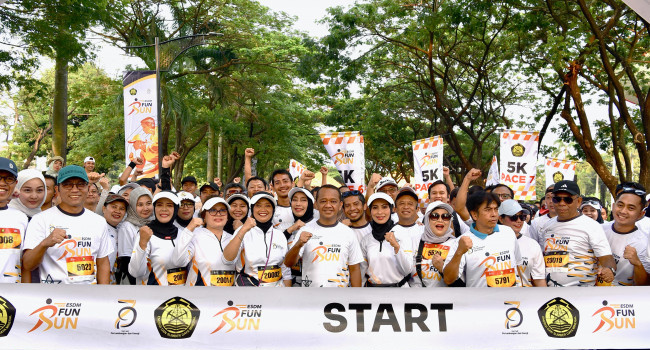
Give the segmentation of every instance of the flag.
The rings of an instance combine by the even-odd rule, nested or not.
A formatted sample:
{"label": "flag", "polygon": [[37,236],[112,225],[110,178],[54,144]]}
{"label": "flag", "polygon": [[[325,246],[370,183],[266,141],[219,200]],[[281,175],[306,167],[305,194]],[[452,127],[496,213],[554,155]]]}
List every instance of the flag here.
{"label": "flag", "polygon": [[443,139],[439,136],[412,141],[414,164],[414,188],[419,198],[420,203],[425,203],[428,198],[428,187],[434,182],[443,178],[443,150],[444,146]]}
{"label": "flag", "polygon": [[489,186],[499,184],[499,168],[497,158],[494,154],[493,159],[487,176],[486,185],[487,186]]}
{"label": "flag", "polygon": [[509,130],[501,133],[500,144],[500,183],[507,185],[514,191],[515,195],[514,200],[536,200],[536,193],[535,189],[536,181],[536,170],[537,154],[539,138],[539,132],[520,131]]}
{"label": "flag", "polygon": [[365,194],[365,170],[364,137],[357,131],[345,132],[321,133],[320,135],[323,143],[331,159],[342,177],[345,184],[351,190],[357,190]]}

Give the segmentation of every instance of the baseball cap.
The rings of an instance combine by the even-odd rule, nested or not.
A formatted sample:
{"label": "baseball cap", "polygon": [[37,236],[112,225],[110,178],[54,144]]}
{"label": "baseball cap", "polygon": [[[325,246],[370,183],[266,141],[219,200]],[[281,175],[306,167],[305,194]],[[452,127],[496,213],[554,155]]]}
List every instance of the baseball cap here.
{"label": "baseball cap", "polygon": [[136,183],[128,183],[119,188],[118,192],[116,193],[121,195],[125,190],[130,189],[128,188],[134,189],[138,187],[140,187],[140,185]]}
{"label": "baseball cap", "polygon": [[454,212],[453,208],[448,204],[441,201],[435,201],[433,202],[428,204],[426,208],[425,215],[426,216],[432,211],[440,208],[446,210],[448,213],[453,214]]}
{"label": "baseball cap", "polygon": [[106,198],[104,205],[105,206],[111,203],[116,201],[120,201],[124,203],[128,209],[129,204],[127,200],[123,197],[121,195],[115,194],[109,194]]}
{"label": "baseball cap", "polygon": [[295,187],[291,189],[288,195],[290,201],[297,192],[301,192],[305,194],[311,201],[313,203],[314,203],[314,199],[313,195],[309,191],[304,188],[300,187]]}
{"label": "baseball cap", "polygon": [[563,180],[556,183],[554,188],[553,190],[553,194],[560,192],[567,192],[572,195],[579,195],[580,193],[580,189],[576,182],[568,180]]}
{"label": "baseball cap", "polygon": [[153,203],[154,203],[158,200],[164,198],[170,199],[176,206],[180,205],[180,201],[177,195],[170,191],[161,191],[156,194],[153,198],[152,204]]}
{"label": "baseball cap", "polygon": [[502,202],[501,203],[498,210],[499,215],[503,215],[510,216],[514,215],[522,211],[527,212],[517,201],[512,199],[509,199]]}
{"label": "baseball cap", "polygon": [[181,191],[177,193],[178,199],[179,197],[179,202],[183,201],[184,200],[188,200],[194,202],[195,202],[194,196],[190,193],[185,191]]}
{"label": "baseball cap", "polygon": [[[86,173],[84,169],[77,165],[69,165],[64,167],[59,171],[57,179],[57,184],[60,184],[68,179],[73,178],[79,178],[87,182],[89,181]],[[2,170],[1,165],[0,170]]]}
{"label": "baseball cap", "polygon": [[6,171],[10,173],[15,177],[17,177],[17,168],[15,163],[11,160],[7,158],[1,157],[0,158],[0,170],[2,170]]}
{"label": "baseball cap", "polygon": [[250,203],[251,207],[255,205],[259,200],[264,198],[269,200],[275,208],[277,204],[275,199],[270,193],[262,191],[258,192],[256,192],[250,200]]}
{"label": "baseball cap", "polygon": [[238,199],[243,200],[246,204],[250,206],[250,202],[248,197],[244,195],[240,194],[234,194],[229,197],[228,196],[227,203],[229,204],[233,202],[234,200]]}
{"label": "baseball cap", "polygon": [[370,209],[370,207],[373,201],[380,199],[386,200],[391,206],[394,206],[394,202],[392,198],[387,194],[382,192],[377,192],[373,194],[372,194],[368,200],[367,205]]}
{"label": "baseball cap", "polygon": [[213,182],[209,182],[204,184],[200,187],[199,192],[202,192],[204,188],[209,187],[216,191],[220,192],[219,187]]}
{"label": "baseball cap", "polygon": [[397,186],[397,183],[392,178],[388,177],[382,177],[375,187],[375,191],[377,192],[378,191],[383,187],[387,185],[392,185]]}
{"label": "baseball cap", "polygon": [[84,160],[84,164],[86,162],[92,162],[94,163],[95,161],[93,157],[88,156],[88,158],[87,156]]}
{"label": "baseball cap", "polygon": [[590,206],[597,210],[601,210],[602,206],[598,201],[594,200],[587,199],[583,199],[583,201],[579,208],[581,211],[584,207],[589,206]]}
{"label": "baseball cap", "polygon": [[414,189],[408,186],[405,186],[399,190],[399,192],[396,197],[395,201],[396,201],[401,197],[405,195],[411,196],[412,197],[417,201],[419,201],[419,199]]}
{"label": "baseball cap", "polygon": [[216,205],[219,204],[224,204],[228,210],[230,210],[230,206],[223,198],[219,197],[213,197],[206,201],[206,203],[201,207],[201,212],[203,212],[210,209]]}
{"label": "baseball cap", "polygon": [[64,160],[61,156],[55,156],[51,158],[50,158],[47,163],[48,165],[55,161],[57,161],[57,160],[62,162],[63,164]]}
{"label": "baseball cap", "polygon": [[193,176],[186,176],[181,180],[181,184],[188,182],[195,183],[193,184],[197,185],[197,181],[195,177]]}

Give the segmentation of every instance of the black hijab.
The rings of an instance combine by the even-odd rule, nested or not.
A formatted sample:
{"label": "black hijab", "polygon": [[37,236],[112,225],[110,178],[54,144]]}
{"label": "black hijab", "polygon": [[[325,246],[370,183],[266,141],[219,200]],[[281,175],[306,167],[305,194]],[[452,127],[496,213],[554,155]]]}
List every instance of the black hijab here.
{"label": "black hijab", "polygon": [[[152,229],[154,235],[159,238],[167,240],[172,240],[176,238],[178,234],[178,228],[174,225],[174,221],[178,220],[178,215],[179,205],[174,203],[174,210],[172,218],[166,223],[162,223],[159,221],[157,216],[155,202],[154,203],[154,220],[150,222],[147,226]],[[167,197],[157,198],[156,202],[161,199]]]}
{"label": "black hijab", "polygon": [[[265,222],[261,222],[257,220],[253,214],[252,216],[256,222],[256,226],[259,227],[265,234],[273,225],[273,217],[276,209],[276,205],[272,201],[267,198],[260,198],[255,204],[251,205],[251,211],[252,211],[255,205],[261,200],[266,200],[270,202],[273,208],[273,210],[269,218],[270,219]],[[265,192],[257,192],[260,194],[266,194],[270,196],[271,195]]]}
{"label": "black hijab", "polygon": [[[380,242],[383,242],[385,238],[385,234],[391,230],[394,226],[394,223],[390,217],[389,217],[388,221],[382,224],[377,223],[371,219],[370,224],[372,230],[372,234],[375,239]],[[389,204],[391,214],[393,210],[393,205]]]}
{"label": "black hijab", "polygon": [[[234,222],[235,220],[229,212],[228,214],[228,218],[226,224],[223,229],[224,232],[227,232],[232,234],[235,230],[234,227]],[[232,200],[227,201],[229,205],[236,201],[237,200],[239,200],[247,204],[248,204],[244,199],[240,198],[236,198]],[[248,216],[248,211],[251,211],[250,210],[247,205],[247,211],[246,215],[244,219]]]}
{"label": "black hijab", "polygon": [[302,216],[297,216],[292,209],[292,214],[294,218],[294,222],[300,220],[305,224],[312,220],[314,216],[314,205],[312,200],[307,196],[306,197],[308,201],[308,205],[307,208],[305,212]]}

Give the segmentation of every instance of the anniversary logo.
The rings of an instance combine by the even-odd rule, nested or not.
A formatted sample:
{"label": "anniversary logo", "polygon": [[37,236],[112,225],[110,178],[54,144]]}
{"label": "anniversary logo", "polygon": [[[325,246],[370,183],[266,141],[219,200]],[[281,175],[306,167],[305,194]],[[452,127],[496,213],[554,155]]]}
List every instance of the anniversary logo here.
{"label": "anniversary logo", "polygon": [[522,302],[518,301],[505,301],[504,304],[505,306],[509,306],[505,313],[506,318],[505,323],[505,327],[506,331],[503,331],[502,334],[515,335],[525,335],[529,332],[520,331],[518,328],[522,325],[523,321],[523,314],[519,308]]}
{"label": "anniversary logo", "polygon": [[538,315],[544,329],[549,337],[562,338],[572,337],[576,335],[579,323],[579,311],[569,302],[561,297],[557,297],[544,304],[538,311]]}
{"label": "anniversary logo", "polygon": [[0,296],[0,338],[8,335],[13,325],[15,317],[16,311],[15,307],[6,299]]}
{"label": "anniversary logo", "polygon": [[227,333],[236,330],[244,331],[259,330],[262,314],[262,305],[249,305],[243,304],[234,305],[233,301],[228,301],[227,304],[229,306],[216,313],[213,317],[220,317],[221,321],[218,327],[210,333],[213,334],[225,329],[223,333]]}
{"label": "anniversary logo", "polygon": [[174,297],[161,304],[154,312],[155,323],[161,337],[165,338],[176,339],[188,338],[192,336],[198,322],[200,314],[200,310],[191,302],[181,297]]}
{"label": "anniversary logo", "polygon": [[117,332],[111,332],[111,334],[124,335],[139,335],[139,332],[131,332],[130,328],[135,322],[137,318],[137,311],[135,308],[136,300],[118,300],[118,304],[123,307],[118,311],[117,318],[114,324],[114,326]]}
{"label": "anniversary logo", "polygon": [[70,303],[65,302],[61,303],[53,303],[52,298],[47,298],[46,303],[47,305],[39,308],[32,312],[30,316],[37,314],[38,320],[36,323],[28,332],[29,333],[40,328],[41,326],[45,325],[43,332],[47,331],[53,327],[56,329],[77,329],[82,304],[74,302]]}
{"label": "anniversary logo", "polygon": [[603,307],[599,308],[592,316],[600,319],[600,321],[593,333],[601,331],[604,332],[608,332],[613,329],[632,329],[636,328],[635,310],[633,304],[608,304],[607,299],[602,302]]}

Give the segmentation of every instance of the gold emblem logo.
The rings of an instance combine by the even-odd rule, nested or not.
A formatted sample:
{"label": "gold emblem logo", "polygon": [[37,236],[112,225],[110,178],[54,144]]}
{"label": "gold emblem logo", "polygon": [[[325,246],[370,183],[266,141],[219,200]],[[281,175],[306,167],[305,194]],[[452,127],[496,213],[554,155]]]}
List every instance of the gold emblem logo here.
{"label": "gold emblem logo", "polygon": [[15,317],[16,310],[14,306],[7,300],[0,296],[0,338],[8,335],[13,325]]}
{"label": "gold emblem logo", "polygon": [[564,175],[560,172],[558,171],[553,174],[553,181],[556,183],[560,181],[564,180]]}
{"label": "gold emblem logo", "polygon": [[137,94],[137,90],[135,88],[131,88],[129,91],[130,95],[132,95],[133,96]]}
{"label": "gold emblem logo", "polygon": [[544,329],[549,337],[558,338],[565,338],[575,336],[579,323],[579,311],[569,302],[563,298],[557,297],[544,304],[538,311],[538,315]]}
{"label": "gold emblem logo", "polygon": [[524,155],[526,149],[525,148],[522,144],[518,143],[514,145],[511,148],[512,155],[516,157],[520,157]]}
{"label": "gold emblem logo", "polygon": [[181,297],[175,297],[166,301],[162,304],[154,311],[155,323],[161,337],[175,339],[190,338],[195,329],[199,319],[200,311],[193,303]]}

